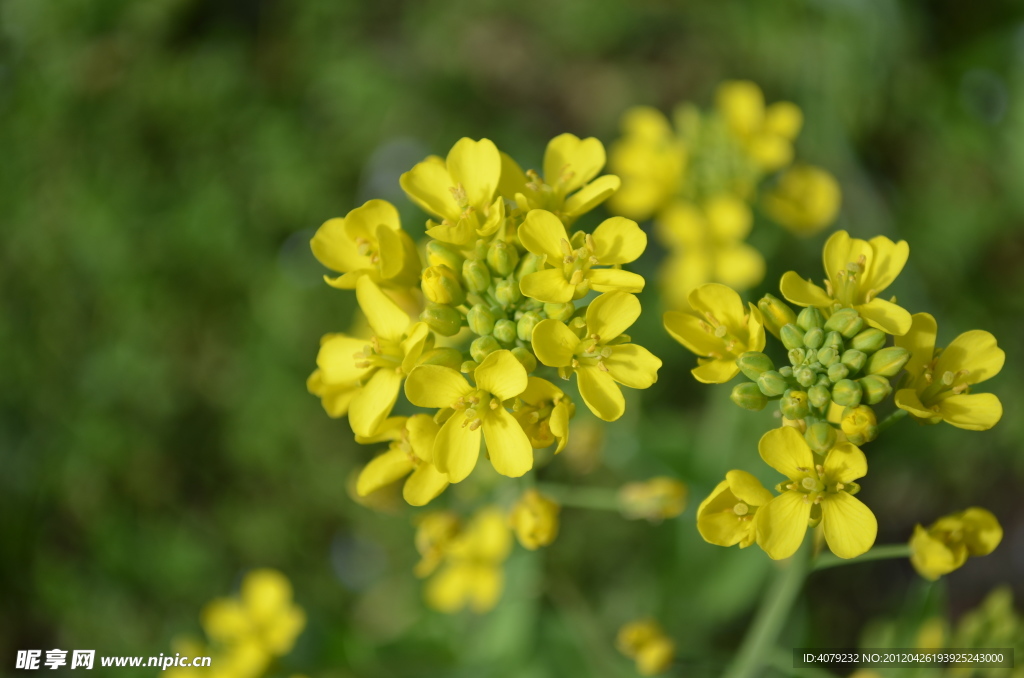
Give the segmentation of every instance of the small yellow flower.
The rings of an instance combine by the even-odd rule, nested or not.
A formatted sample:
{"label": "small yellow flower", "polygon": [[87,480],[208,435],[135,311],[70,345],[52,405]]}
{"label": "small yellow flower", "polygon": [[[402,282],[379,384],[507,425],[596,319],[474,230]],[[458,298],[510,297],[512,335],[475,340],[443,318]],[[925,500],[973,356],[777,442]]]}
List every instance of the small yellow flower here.
{"label": "small yellow flower", "polygon": [[941,518],[926,529],[920,525],[915,526],[914,534],[910,540],[911,562],[921,576],[933,581],[961,567],[969,556],[984,556],[992,552],[1002,540],[1003,530],[995,516],[985,509],[973,507],[962,512]]}
{"label": "small yellow flower", "polygon": [[473,471],[479,455],[481,436],[486,442],[488,455],[496,472],[509,477],[520,477],[533,467],[533,453],[529,439],[518,422],[505,408],[505,402],[522,394],[528,383],[527,373],[521,364],[509,350],[497,350],[488,355],[473,373],[476,384],[474,388],[457,370],[437,365],[423,365],[414,369],[406,384],[405,391],[410,402],[421,407],[451,408],[451,414],[438,433],[433,449],[433,463],[453,483],[461,482]]}
{"label": "small yellow flower", "polygon": [[538,360],[545,365],[558,368],[562,378],[568,378],[575,372],[580,393],[587,405],[594,414],[605,421],[616,421],[625,411],[625,401],[618,384],[643,390],[656,382],[661,361],[643,347],[629,343],[629,337],[623,334],[639,317],[641,309],[639,300],[633,295],[622,292],[609,292],[598,297],[587,307],[585,323],[578,324],[579,335],[562,322],[552,319],[541,320],[533,330],[532,344]]}
{"label": "small yellow flower", "polygon": [[[434,340],[425,322],[411,323],[409,316],[396,304],[366,275],[356,282],[356,294],[360,306],[375,334],[370,340],[339,334],[328,335],[321,344],[317,359],[318,371],[309,379],[319,392],[310,390],[324,398],[325,409],[328,405],[325,393],[336,399],[331,403],[335,406],[349,397],[348,414],[353,431],[360,436],[372,436],[388,416],[396,401],[403,380]],[[354,394],[347,394],[354,384],[357,388]]]}
{"label": "small yellow flower", "polygon": [[786,170],[773,188],[762,196],[762,203],[766,213],[774,220],[797,235],[808,236],[818,232],[834,220],[838,212],[841,201],[841,190],[837,181],[831,174],[820,168],[807,165],[798,165]]}
{"label": "small yellow flower", "polygon": [[563,223],[553,213],[543,210],[531,210],[518,230],[519,239],[527,250],[536,255],[545,257],[547,268],[525,275],[520,282],[520,289],[523,295],[548,303],[564,303],[583,297],[592,290],[603,292],[613,291],[638,292],[643,291],[644,277],[615,267],[637,260],[647,246],[647,236],[634,221],[620,217],[610,218],[601,223],[591,235],[579,231],[570,238]]}
{"label": "small yellow flower", "polygon": [[829,311],[837,306],[855,308],[868,324],[893,335],[902,335],[909,331],[911,324],[911,314],[896,304],[878,297],[896,278],[902,270],[909,255],[909,247],[905,240],[895,243],[886,237],[878,236],[868,241],[851,238],[846,231],[837,231],[827,240],[823,253],[824,267],[828,278],[823,289],[809,280],[805,280],[793,271],[786,272],[781,279],[780,290],[787,300],[799,306],[812,306]]}
{"label": "small yellow flower", "polygon": [[907,348],[912,354],[905,367],[910,379],[906,386],[895,393],[896,406],[907,411],[921,422],[934,423],[945,421],[959,428],[970,430],[986,430],[991,428],[1001,419],[1003,408],[997,396],[989,393],[971,393],[971,387],[993,377],[1000,372],[1005,360],[1005,352],[997,346],[996,338],[987,331],[975,330],[962,333],[944,349],[935,350],[937,327],[934,317],[926,313],[914,314],[911,328],[904,336],[896,338],[896,345]]}
{"label": "small yellow flower", "polygon": [[740,470],[732,470],[727,473],[725,478],[701,504],[697,513],[697,525],[699,533],[709,543],[727,547],[739,544],[740,548],[746,548],[756,540],[756,516],[759,508],[765,506],[773,499],[773,495],[750,473]]}
{"label": "small yellow flower", "polygon": [[559,453],[565,448],[569,434],[569,422],[575,412],[575,405],[560,389],[549,381],[541,378],[530,376],[526,388],[518,397],[513,407],[513,415],[526,433],[534,449],[543,449],[557,442],[555,453]]}
{"label": "small yellow flower", "polygon": [[619,630],[616,643],[617,647],[622,654],[635,660],[638,672],[645,676],[652,676],[665,672],[671,665],[675,656],[675,644],[664,632],[658,623],[652,619],[643,619],[628,623]]}
{"label": "small yellow flower", "polygon": [[496,195],[502,168],[501,156],[494,143],[487,139],[477,141],[463,137],[451,149],[446,159],[433,156],[418,164],[400,177],[400,185],[413,202],[432,215],[442,220],[438,223],[428,220],[427,235],[437,240],[461,246],[466,245],[478,237],[485,237],[496,233],[504,219],[504,199]]}
{"label": "small yellow flower", "polygon": [[324,275],[325,281],[334,288],[355,290],[357,280],[366,274],[377,284],[388,287],[408,288],[416,285],[419,278],[421,263],[415,244],[409,235],[402,230],[397,210],[385,200],[370,200],[363,205],[350,211],[345,217],[328,220],[319,228],[311,241],[312,254],[326,267],[343,274],[334,278]]}
{"label": "small yellow flower", "polygon": [[448,548],[460,531],[461,525],[457,515],[448,511],[431,511],[418,516],[416,522],[415,545],[421,557],[414,569],[414,574],[420,578],[430,576],[443,561]]}
{"label": "small yellow flower", "polygon": [[787,165],[792,161],[793,153],[792,143],[802,127],[803,119],[800,109],[790,102],[778,102],[766,107],[763,94],[758,84],[748,81],[725,81],[717,88],[715,98],[717,108],[727,127],[753,161],[765,171],[774,171]]}
{"label": "small yellow flower", "polygon": [[445,564],[427,583],[425,595],[428,604],[436,610],[447,613],[454,613],[468,606],[473,612],[482,613],[491,610],[498,603],[504,584],[504,576],[502,565],[512,549],[511,536],[503,513],[497,507],[486,507],[476,514],[465,530],[450,542],[445,552]]}
{"label": "small yellow flower", "polygon": [[649,219],[669,202],[681,188],[687,159],[685,145],[677,136],[667,118],[659,110],[649,107],[636,107],[628,110],[622,118],[621,125],[623,136],[612,145],[610,169],[622,178],[622,188],[609,199],[609,205],[613,212],[637,220]]}
{"label": "small yellow flower", "polygon": [[548,545],[554,541],[558,534],[560,506],[555,501],[533,489],[523,493],[512,509],[509,518],[510,524],[520,544],[525,548],[532,550]]}
{"label": "small yellow flower", "polygon": [[[307,379],[306,386],[309,393],[320,398],[323,408],[331,418],[340,418],[347,414],[352,400],[358,393],[361,387],[359,381],[351,381],[327,384],[324,381],[322,372],[318,367]],[[326,334],[321,339],[321,346],[328,341],[338,338],[343,339],[348,338],[342,334]]]}
{"label": "small yellow flower", "polygon": [[404,477],[409,476],[403,487],[403,496],[410,505],[423,506],[442,493],[448,485],[448,477],[436,469],[432,461],[434,444],[439,428],[429,415],[419,414],[407,418],[394,418],[386,422],[380,435],[365,442],[376,442],[380,440],[392,440],[389,449],[372,460],[360,473],[356,490],[360,496],[365,496]]}
{"label": "small yellow flower", "polygon": [[756,520],[757,542],[774,560],[791,557],[801,545],[810,520],[821,523],[826,541],[834,554],[841,558],[855,558],[870,549],[877,534],[877,520],[869,508],[853,496],[860,488],[854,481],[867,474],[867,462],[862,450],[847,442],[839,443],[828,452],[822,463],[818,463],[802,435],[792,427],[784,427],[767,432],[759,443],[759,451],[763,460],[790,480],[776,489],[783,493],[758,509]]}
{"label": "small yellow flower", "polygon": [[725,383],[734,377],[739,371],[735,360],[746,351],[761,351],[765,345],[765,335],[761,312],[752,303],[745,306],[737,292],[723,284],[709,283],[695,288],[689,295],[690,312],[669,311],[664,314],[663,322],[666,329],[673,338],[698,356],[698,366],[691,371],[694,376],[701,383]]}
{"label": "small yellow flower", "polygon": [[552,213],[568,227],[578,218],[603,202],[618,190],[621,182],[617,176],[607,175],[596,178],[605,164],[605,151],[602,143],[596,138],[581,139],[566,132],[554,138],[548,143],[543,162],[543,177],[532,170],[524,172],[512,158],[502,152],[501,178],[499,185],[499,193],[515,204],[518,211],[525,213],[534,209],[541,209]]}
{"label": "small yellow flower", "polygon": [[657,476],[644,481],[633,482],[623,485],[618,492],[618,501],[622,514],[628,519],[645,519],[651,522],[657,522],[678,516],[685,510],[688,489],[685,484],[674,478],[663,476]]}

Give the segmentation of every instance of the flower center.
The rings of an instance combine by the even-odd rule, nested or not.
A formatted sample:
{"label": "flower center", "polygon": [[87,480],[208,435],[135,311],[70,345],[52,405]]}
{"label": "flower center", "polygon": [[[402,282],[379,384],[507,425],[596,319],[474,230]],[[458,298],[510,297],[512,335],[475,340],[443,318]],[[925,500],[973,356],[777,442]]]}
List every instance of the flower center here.
{"label": "flower center", "polygon": [[360,353],[353,354],[354,363],[356,368],[363,369],[374,367],[379,368],[393,368],[401,372],[401,363],[404,355],[399,343],[381,339],[374,335]]}

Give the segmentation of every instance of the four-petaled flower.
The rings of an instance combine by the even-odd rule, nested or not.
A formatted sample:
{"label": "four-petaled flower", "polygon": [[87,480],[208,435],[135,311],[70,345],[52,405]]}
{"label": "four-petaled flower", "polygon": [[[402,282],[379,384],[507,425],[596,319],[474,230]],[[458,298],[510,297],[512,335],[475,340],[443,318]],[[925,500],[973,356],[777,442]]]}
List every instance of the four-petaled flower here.
{"label": "four-petaled flower", "polygon": [[961,567],[969,556],[983,556],[992,552],[1002,540],[1003,530],[995,516],[985,509],[973,507],[956,514],[942,517],[926,529],[918,524],[909,543],[911,550],[911,563],[922,577],[933,581]]}
{"label": "four-petaled flower", "polygon": [[732,470],[727,473],[725,478],[699,506],[697,514],[697,525],[699,533],[707,542],[726,547],[739,544],[740,548],[746,548],[756,541],[756,517],[758,509],[766,505],[773,499],[773,495],[750,473],[740,470]]}
{"label": "four-petaled flower", "polygon": [[361,496],[366,496],[404,477],[409,476],[403,487],[403,497],[412,506],[423,506],[442,493],[449,483],[446,475],[437,470],[433,463],[433,447],[439,427],[428,414],[417,414],[407,418],[395,417],[386,421],[377,435],[367,438],[357,436],[357,441],[363,444],[387,440],[391,441],[389,449],[369,462],[358,477],[356,492]]}

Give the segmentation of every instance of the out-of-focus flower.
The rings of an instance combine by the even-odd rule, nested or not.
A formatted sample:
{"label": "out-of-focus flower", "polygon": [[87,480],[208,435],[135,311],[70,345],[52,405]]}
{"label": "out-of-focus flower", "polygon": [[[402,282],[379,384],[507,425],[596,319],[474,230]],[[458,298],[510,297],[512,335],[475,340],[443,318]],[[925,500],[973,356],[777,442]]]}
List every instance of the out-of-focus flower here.
{"label": "out-of-focus flower", "polygon": [[984,556],[992,552],[1002,540],[1003,530],[995,516],[983,508],[971,507],[962,512],[941,518],[927,528],[917,525],[910,540],[911,562],[921,576],[933,581],[961,567],[969,556]]}
{"label": "out-of-focus flower", "polygon": [[483,509],[475,515],[464,531],[455,536],[444,550],[444,565],[427,582],[425,594],[427,603],[436,610],[447,613],[454,613],[466,607],[477,613],[487,612],[495,606],[500,598],[504,583],[503,564],[511,549],[512,539],[504,514],[496,506]]}
{"label": "out-of-focus flower", "polygon": [[652,619],[641,619],[626,624],[619,631],[616,644],[620,652],[636,662],[638,673],[645,676],[652,676],[665,672],[671,665],[675,656],[675,643],[667,637],[659,624]]}
{"label": "out-of-focus flower", "polygon": [[820,168],[807,165],[797,165],[784,171],[775,186],[763,194],[762,203],[764,210],[771,218],[797,235],[806,236],[813,235],[834,221],[840,207],[841,199],[841,191],[838,182],[831,174]]}
{"label": "out-of-focus flower", "polygon": [[766,107],[763,93],[758,85],[750,81],[726,81],[718,86],[715,96],[716,108],[725,121],[728,129],[740,143],[751,159],[765,171],[774,171],[787,165],[792,161],[793,153],[792,143],[799,133],[803,122],[802,112],[797,106],[789,102],[778,102]]}
{"label": "out-of-focus flower", "polygon": [[509,516],[509,522],[520,544],[525,548],[532,550],[548,545],[554,541],[558,534],[560,505],[548,497],[531,488],[523,493],[513,507]]}
{"label": "out-of-focus flower", "polygon": [[701,504],[697,512],[697,525],[699,533],[709,543],[727,547],[739,544],[740,548],[745,548],[756,542],[756,517],[758,509],[766,505],[773,499],[773,495],[750,473],[740,470],[732,470],[727,473],[725,478]]}
{"label": "out-of-focus flower", "polygon": [[609,199],[609,206],[614,212],[636,220],[647,220],[671,201],[681,190],[687,155],[684,143],[675,133],[668,119],[659,110],[649,107],[634,107],[625,112],[621,122],[623,136],[611,146],[611,167],[622,179],[622,187]]}
{"label": "out-of-focus flower", "polygon": [[417,517],[416,522],[415,545],[421,557],[414,570],[417,577],[426,577],[433,573],[443,560],[447,549],[459,532],[461,525],[457,515],[448,511],[430,511]]}
{"label": "out-of-focus flower", "polygon": [[618,492],[618,501],[621,513],[628,519],[645,519],[652,522],[658,522],[680,515],[685,509],[688,492],[687,486],[679,480],[664,476],[656,476],[644,481],[633,482],[623,485]]}

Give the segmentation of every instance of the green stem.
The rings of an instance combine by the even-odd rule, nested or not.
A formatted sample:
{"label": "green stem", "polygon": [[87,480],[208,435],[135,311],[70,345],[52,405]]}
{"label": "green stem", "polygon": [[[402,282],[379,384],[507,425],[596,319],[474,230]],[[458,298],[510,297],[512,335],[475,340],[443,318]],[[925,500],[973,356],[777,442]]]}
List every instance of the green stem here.
{"label": "green stem", "polygon": [[726,678],[754,678],[768,661],[769,654],[774,651],[774,646],[801,589],[808,570],[808,560],[811,549],[810,539],[800,549],[785,565],[785,569],[778,573],[772,587],[763,599],[761,604],[733,663],[726,674]]}
{"label": "green stem", "polygon": [[908,412],[905,410],[897,409],[880,422],[877,427],[879,435],[880,434],[907,416]]}
{"label": "green stem", "polygon": [[892,544],[874,547],[864,554],[854,559],[842,559],[830,553],[822,555],[815,564],[813,570],[817,571],[843,565],[878,560],[901,558],[909,558],[912,553],[908,544]]}
{"label": "green stem", "polygon": [[536,489],[543,494],[547,495],[560,504],[568,507],[619,512],[620,508],[617,491],[612,489],[591,487],[578,487],[553,483],[542,483],[536,484]]}

